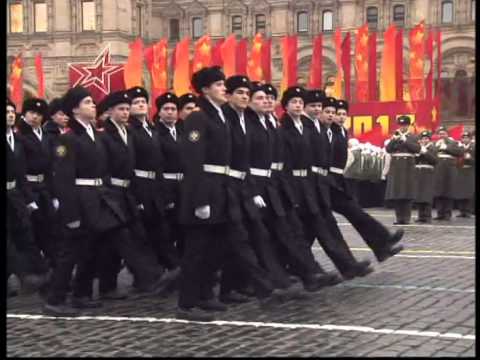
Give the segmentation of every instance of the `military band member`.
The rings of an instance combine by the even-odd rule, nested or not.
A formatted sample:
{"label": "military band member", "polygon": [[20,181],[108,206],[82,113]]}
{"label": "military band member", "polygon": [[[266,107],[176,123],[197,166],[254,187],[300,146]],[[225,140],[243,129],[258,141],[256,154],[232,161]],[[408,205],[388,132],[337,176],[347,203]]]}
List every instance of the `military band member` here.
{"label": "military band member", "polygon": [[422,131],[419,136],[420,137],[419,142],[421,146],[420,152],[416,154],[415,163],[416,196],[414,202],[416,203],[418,211],[418,216],[415,222],[422,223],[431,223],[432,217],[432,207],[434,192],[434,187],[431,185],[434,184],[434,169],[437,162],[437,151],[435,145],[431,140],[431,133],[428,131]]}
{"label": "military band member", "polygon": [[457,190],[457,195],[456,195],[458,207],[460,214],[456,217],[463,217],[467,218],[471,216],[472,210],[472,206],[471,201],[474,196],[475,184],[475,146],[473,142],[471,133],[467,131],[462,134],[460,145],[464,150],[464,154],[459,163],[457,182],[456,186]]}
{"label": "military band member", "polygon": [[456,195],[456,184],[458,172],[457,165],[457,159],[463,155],[464,149],[458,145],[456,141],[448,136],[448,130],[443,126],[437,129],[437,134],[440,138],[435,144],[438,154],[438,162],[435,171],[435,197],[437,212],[437,216],[433,220],[444,220],[449,221],[451,218],[454,199]]}
{"label": "military band member", "polygon": [[385,200],[392,202],[395,209],[396,221],[394,224],[402,225],[410,223],[411,215],[412,202],[415,196],[415,154],[419,153],[421,148],[415,135],[409,133],[408,128],[410,124],[410,118],[406,115],[398,117],[397,121],[400,127],[391,138],[389,143],[386,148],[386,151],[391,154],[392,158],[389,171],[387,178],[387,184]]}

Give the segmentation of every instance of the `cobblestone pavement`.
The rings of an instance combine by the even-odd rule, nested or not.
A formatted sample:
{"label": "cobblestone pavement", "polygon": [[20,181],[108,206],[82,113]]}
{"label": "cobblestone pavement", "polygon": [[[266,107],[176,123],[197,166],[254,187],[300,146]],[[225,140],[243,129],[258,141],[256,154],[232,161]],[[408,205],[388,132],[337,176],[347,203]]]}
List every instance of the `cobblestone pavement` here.
{"label": "cobblestone pavement", "polygon": [[[174,320],[175,296],[166,299],[131,296],[127,300],[105,303],[103,308],[85,313],[87,317],[72,319],[36,318],[22,315],[41,315],[41,301],[37,295],[21,296],[9,299],[7,305],[7,356],[227,356],[475,356],[475,219],[454,219],[451,223],[438,222],[433,226],[405,226],[404,252],[381,264],[375,264],[375,272],[364,278],[356,279],[311,295],[307,299],[285,302],[272,311],[261,311],[255,301],[237,306],[231,306],[227,312],[218,314],[216,323],[192,323]],[[373,255],[351,226],[339,215],[338,221],[356,257],[373,259]],[[392,228],[393,216],[392,211],[383,209],[368,209],[375,217]],[[332,264],[315,244],[315,255],[327,269],[332,269]],[[121,272],[121,288],[130,287],[131,278],[127,272]]]}

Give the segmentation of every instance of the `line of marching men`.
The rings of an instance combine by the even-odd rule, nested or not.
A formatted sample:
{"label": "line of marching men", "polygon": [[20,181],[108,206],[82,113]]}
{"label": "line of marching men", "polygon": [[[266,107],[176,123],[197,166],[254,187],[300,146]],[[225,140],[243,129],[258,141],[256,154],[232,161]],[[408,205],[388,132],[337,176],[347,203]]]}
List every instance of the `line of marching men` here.
{"label": "line of marching men", "polygon": [[[15,105],[7,100],[7,174],[9,274],[16,274],[25,286],[38,285],[48,272],[48,281],[41,287],[45,313],[58,316],[75,316],[80,310],[100,307],[103,301],[123,299],[127,295],[118,291],[116,280],[123,263],[132,274],[134,291],[155,296],[178,290],[177,318],[206,321],[213,320],[215,311],[225,311],[228,304],[242,303],[256,298],[262,308],[269,309],[285,299],[299,299],[312,292],[374,271],[370,261],[355,259],[332,213],[340,213],[350,222],[381,263],[401,251],[402,228],[393,233],[359,207],[350,194],[343,173],[348,155],[348,134],[343,125],[348,115],[348,102],[325,96],[323,90],[308,90],[295,86],[286,90],[280,100],[285,112],[281,119],[276,119],[277,91],[272,85],[252,82],[244,75],[226,78],[218,66],[199,70],[192,77],[192,86],[200,96],[165,93],[156,99],[157,115],[148,120],[149,94],[141,87],[113,93],[96,106],[89,92],[81,87],[72,88],[59,100],[52,101],[49,106],[42,99],[29,99],[23,104],[22,117],[15,127]],[[317,241],[339,272],[327,272],[315,259],[311,246]],[[91,297],[94,278],[99,278],[99,300]],[[102,121],[103,131],[93,125]]]}

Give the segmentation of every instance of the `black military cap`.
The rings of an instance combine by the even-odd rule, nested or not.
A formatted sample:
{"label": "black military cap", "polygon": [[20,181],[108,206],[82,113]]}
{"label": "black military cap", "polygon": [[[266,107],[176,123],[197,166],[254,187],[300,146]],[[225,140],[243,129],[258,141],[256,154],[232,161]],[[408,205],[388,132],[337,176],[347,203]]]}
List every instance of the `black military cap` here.
{"label": "black military cap", "polygon": [[348,113],[349,107],[349,105],[347,101],[345,100],[337,100],[336,103],[337,112],[340,109],[345,109]]}
{"label": "black military cap", "polygon": [[468,131],[464,131],[466,132],[463,132],[461,137],[464,138],[462,137],[466,137],[471,138],[472,136],[472,134]]}
{"label": "black military cap", "polygon": [[420,134],[420,138],[427,137],[428,137],[430,140],[432,135],[430,131],[426,130],[422,131]]}
{"label": "black military cap", "polygon": [[265,91],[265,89],[263,85],[258,81],[255,81],[250,84],[252,84],[251,89],[251,96],[253,96],[256,92],[261,91]]}
{"label": "black military cap", "polygon": [[76,108],[83,99],[91,95],[91,93],[85,88],[81,86],[76,86],[76,87],[69,89],[63,98],[63,109],[64,113],[70,117],[72,117],[72,112],[74,108]]}
{"label": "black military cap", "polygon": [[97,104],[96,105],[96,111],[97,117],[99,117],[108,110],[107,105],[108,96],[106,97],[105,97]]}
{"label": "black military cap", "polygon": [[441,127],[437,128],[436,132],[437,134],[442,131],[444,131],[448,133],[448,131],[446,127],[444,126],[439,126]]}
{"label": "black military cap", "polygon": [[129,95],[128,96],[128,91],[120,90],[122,91],[118,91],[111,93],[104,99],[105,103],[105,108],[106,110],[120,104],[124,104],[125,103],[130,105],[131,103],[131,99]]}
{"label": "black military cap", "polygon": [[11,99],[7,97],[7,106],[12,106],[15,110],[16,112],[16,106],[11,100]]}
{"label": "black military cap", "polygon": [[265,93],[268,95],[273,95],[276,100],[278,96],[278,93],[276,89],[273,85],[269,84],[265,84],[263,85]]}
{"label": "black military cap", "polygon": [[315,103],[319,102],[322,103],[324,98],[326,96],[324,91],[323,90],[319,90],[316,89],[312,90],[307,91],[304,100],[306,105],[310,103]]}
{"label": "black military cap", "polygon": [[148,104],[149,98],[149,94],[145,88],[137,86],[136,86],[127,90],[128,95],[132,101],[136,98],[140,97],[144,97]]}
{"label": "black military cap", "polygon": [[299,97],[303,100],[305,96],[305,90],[301,87],[297,86],[293,86],[291,87],[290,87],[286,90],[285,91],[282,96],[281,103],[285,109],[288,103],[292,98]]}
{"label": "black military cap", "polygon": [[235,75],[226,79],[225,84],[226,88],[226,92],[230,94],[234,92],[236,89],[241,88],[246,88],[251,89],[252,84],[251,83],[248,77],[241,75]]}
{"label": "black military cap", "polygon": [[335,98],[333,97],[325,97],[322,102],[322,106],[324,110],[327,107],[334,107],[336,110],[337,106],[337,102]]}
{"label": "black military cap", "polygon": [[33,111],[38,113],[45,117],[48,115],[48,104],[44,99],[36,98],[29,98],[24,101],[22,107],[22,114],[24,114],[28,111]]}
{"label": "black military cap", "polygon": [[201,93],[201,88],[209,86],[216,81],[225,80],[225,76],[220,67],[218,66],[209,67],[203,68],[193,74],[191,81],[193,88],[199,93]]}
{"label": "black military cap", "polygon": [[183,95],[178,98],[178,110],[184,109],[182,108],[189,103],[193,103],[197,104],[197,99],[195,95],[191,93],[188,93]]}
{"label": "black military cap", "polygon": [[166,104],[167,103],[172,103],[176,105],[178,109],[178,97],[174,94],[170,92],[167,92],[157,97],[155,101],[157,109],[160,110],[162,106]]}
{"label": "black military cap", "polygon": [[411,121],[409,116],[405,115],[402,115],[397,118],[397,124],[402,125],[410,125]]}
{"label": "black military cap", "polygon": [[63,111],[63,102],[62,98],[54,98],[50,103],[48,108],[48,112],[49,116],[53,116],[54,115],[59,111]]}

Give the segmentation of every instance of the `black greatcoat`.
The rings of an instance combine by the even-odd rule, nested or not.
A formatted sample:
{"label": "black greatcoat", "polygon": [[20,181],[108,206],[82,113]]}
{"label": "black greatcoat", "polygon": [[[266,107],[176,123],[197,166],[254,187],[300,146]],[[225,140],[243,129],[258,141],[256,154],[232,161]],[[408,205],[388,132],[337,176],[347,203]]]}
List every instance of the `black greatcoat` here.
{"label": "black greatcoat", "polygon": [[437,152],[433,142],[427,145],[427,152],[416,154],[415,160],[416,164],[415,169],[416,193],[415,202],[432,204],[434,195],[434,169],[437,162],[438,161],[436,155]]}
{"label": "black greatcoat", "polygon": [[[436,145],[438,152],[438,162],[435,171],[435,197],[441,197],[453,199],[456,195],[456,185],[458,172],[457,165],[457,159],[463,155],[464,151],[458,144],[456,141],[451,138],[447,138],[444,140],[438,140],[435,145]],[[448,147],[444,150],[440,150],[440,146],[444,141]],[[450,157],[441,157],[446,155]]]}
{"label": "black greatcoat", "polygon": [[[233,193],[228,190],[228,176],[204,171],[202,166],[206,164],[225,167],[230,165],[231,155],[231,141],[230,126],[227,119],[225,124],[214,106],[205,97],[198,97],[198,104],[201,110],[191,113],[184,121],[185,140],[182,144],[181,151],[182,161],[185,165],[184,172],[184,179],[180,184],[179,223],[192,225],[197,224],[219,224],[239,220],[240,209]],[[210,217],[204,220],[195,216],[195,208],[210,205]]]}
{"label": "black greatcoat", "polygon": [[456,196],[457,199],[470,199],[474,196],[475,186],[475,146],[472,142],[464,148],[464,155],[459,165],[458,170],[456,187],[457,191]]}
{"label": "black greatcoat", "polygon": [[54,155],[54,151],[56,147],[59,143],[58,144],[58,139],[59,137],[62,133],[58,124],[57,124],[51,120],[45,122],[42,128],[43,128],[44,133],[48,134],[48,136],[50,143],[50,147],[52,152],[52,156]]}
{"label": "black greatcoat", "polygon": [[[345,168],[348,156],[348,133],[346,129],[335,123],[332,123],[330,127],[332,131],[332,142],[330,145],[330,167],[332,167],[343,170]],[[353,198],[353,194],[352,190],[342,174],[339,174],[329,171],[329,175],[332,181],[331,183],[337,190],[342,191],[350,198]]]}

